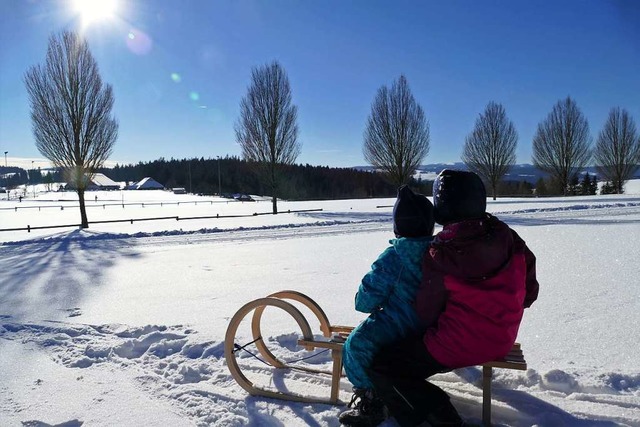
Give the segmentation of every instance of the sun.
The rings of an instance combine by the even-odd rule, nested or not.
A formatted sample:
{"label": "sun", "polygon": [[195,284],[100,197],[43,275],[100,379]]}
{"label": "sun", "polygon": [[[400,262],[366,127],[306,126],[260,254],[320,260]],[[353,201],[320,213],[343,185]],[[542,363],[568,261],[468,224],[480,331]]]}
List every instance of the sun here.
{"label": "sun", "polygon": [[87,26],[95,22],[111,19],[115,16],[118,8],[118,0],[72,0],[74,12],[80,16],[83,26]]}

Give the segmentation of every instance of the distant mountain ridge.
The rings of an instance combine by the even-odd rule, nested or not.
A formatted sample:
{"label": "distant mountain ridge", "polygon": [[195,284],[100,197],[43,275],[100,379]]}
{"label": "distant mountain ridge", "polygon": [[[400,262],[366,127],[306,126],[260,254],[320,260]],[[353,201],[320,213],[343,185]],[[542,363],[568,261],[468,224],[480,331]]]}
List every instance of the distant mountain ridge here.
{"label": "distant mountain ridge", "polygon": [[[541,178],[547,178],[549,174],[540,170],[531,164],[516,164],[511,169],[509,173],[505,175],[505,180],[516,181],[525,181],[534,184]],[[464,163],[460,162],[454,163],[437,163],[420,165],[417,172],[426,180],[431,175],[436,175],[445,168],[451,169],[464,170],[468,169]],[[582,173],[588,172],[591,175],[596,175],[600,179],[595,166],[590,166],[583,169]],[[356,169],[369,171],[374,170],[373,166],[357,166]],[[634,174],[633,178],[640,178],[640,169]]]}

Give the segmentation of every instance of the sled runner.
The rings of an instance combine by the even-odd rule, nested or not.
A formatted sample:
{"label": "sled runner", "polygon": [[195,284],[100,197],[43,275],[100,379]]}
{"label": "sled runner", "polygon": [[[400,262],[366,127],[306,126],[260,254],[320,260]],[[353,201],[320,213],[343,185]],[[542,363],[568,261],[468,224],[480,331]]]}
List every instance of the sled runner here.
{"label": "sled runner", "polygon": [[[344,340],[354,327],[331,325],[325,313],[317,303],[307,296],[297,291],[285,290],[251,301],[240,308],[232,318],[226,332],[225,339],[225,358],[229,369],[233,377],[249,394],[301,402],[313,403],[342,404],[338,399],[339,381],[342,375],[342,348]],[[242,320],[252,311],[251,329],[253,340],[250,344],[255,344],[263,360],[275,368],[296,369],[317,374],[326,374],[331,376],[331,391],[329,399],[324,399],[308,397],[261,388],[252,383],[241,371],[236,360],[236,353],[248,345],[242,347],[235,343],[236,332]],[[333,367],[331,372],[305,367],[291,366],[275,357],[262,340],[260,324],[264,310],[269,306],[280,308],[292,316],[299,326],[302,336],[298,343],[310,351],[316,348],[330,349]],[[300,310],[287,300],[299,302],[308,308],[316,317],[320,324],[320,331],[327,340],[316,340],[308,322]]]}
{"label": "sled runner", "polygon": [[[225,335],[225,358],[231,374],[235,381],[251,395],[308,403],[345,404],[339,400],[340,377],[344,376],[342,366],[342,350],[345,339],[354,328],[350,326],[332,325],[321,307],[311,298],[297,291],[285,290],[252,301],[241,307],[231,319]],[[322,374],[331,376],[330,398],[326,399],[310,397],[262,388],[252,383],[241,371],[236,358],[236,353],[250,345],[254,343],[264,362],[275,368],[295,369],[315,374]],[[262,339],[260,325],[264,309],[270,306],[280,308],[289,314],[297,323],[301,332],[301,338],[297,340],[298,345],[310,351],[317,349],[325,349],[331,351],[332,371],[327,371],[306,367],[292,366],[274,356]],[[482,364],[483,376],[482,382],[483,394],[483,423],[488,427],[491,422],[491,385],[493,368],[500,368],[526,370],[527,366],[519,343],[516,343],[504,359]],[[252,312],[251,327],[253,341],[241,346],[235,342],[237,330],[243,319]],[[288,301],[294,301],[302,304],[314,314],[319,322],[322,338],[315,337],[309,323],[300,310]]]}

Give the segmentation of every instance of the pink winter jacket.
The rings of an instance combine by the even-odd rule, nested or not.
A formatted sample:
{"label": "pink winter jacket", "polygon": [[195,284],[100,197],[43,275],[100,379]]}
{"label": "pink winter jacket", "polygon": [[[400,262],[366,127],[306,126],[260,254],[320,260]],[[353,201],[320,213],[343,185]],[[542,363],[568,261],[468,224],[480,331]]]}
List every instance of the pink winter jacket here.
{"label": "pink winter jacket", "polygon": [[535,273],[535,257],[520,237],[504,223],[487,213],[485,218],[449,224],[437,235],[423,259],[423,280],[416,298],[416,310],[427,328],[423,340],[429,352],[441,364],[452,369],[480,364],[503,357],[508,353],[516,339],[524,308],[529,306],[536,300],[538,293],[538,284]]}

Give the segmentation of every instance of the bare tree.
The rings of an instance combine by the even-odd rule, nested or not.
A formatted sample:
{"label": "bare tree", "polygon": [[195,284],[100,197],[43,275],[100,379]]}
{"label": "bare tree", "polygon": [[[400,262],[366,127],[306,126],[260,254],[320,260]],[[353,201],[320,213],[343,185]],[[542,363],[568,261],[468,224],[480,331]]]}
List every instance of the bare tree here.
{"label": "bare tree", "polygon": [[551,175],[552,179],[558,183],[564,195],[567,195],[569,183],[573,175],[577,174],[581,168],[585,167],[591,158],[591,140],[588,122],[573,99],[569,97],[557,102],[545,120],[539,123],[533,142],[533,162],[535,166]]}
{"label": "bare tree", "polygon": [[640,137],[637,132],[635,122],[625,109],[615,108],[610,111],[608,119],[600,133],[597,140],[594,155],[596,166],[601,175],[606,181],[611,182],[616,193],[622,195],[625,182],[631,178],[640,165]]}
{"label": "bare tree", "polygon": [[484,113],[476,120],[475,127],[472,133],[466,137],[462,156],[462,160],[470,170],[478,174],[491,188],[494,201],[496,198],[498,184],[502,178],[516,162],[516,156],[515,152],[517,144],[518,136],[514,125],[507,117],[503,106],[492,101],[487,106]]}
{"label": "bare tree", "polygon": [[398,80],[393,83],[391,89],[386,86],[380,87],[373,102],[364,135],[363,155],[366,161],[386,174],[391,182],[396,186],[408,183],[417,168],[428,154],[430,141],[429,126],[422,109],[413,96],[404,75],[401,75]]}
{"label": "bare tree", "polygon": [[252,82],[248,89],[247,94],[242,100],[240,106],[240,117],[235,127],[236,140],[241,147],[244,159],[257,162],[261,165],[268,184],[271,188],[273,213],[277,215],[277,199],[280,177],[281,165],[293,165],[300,152],[301,146],[297,139],[298,135],[297,116],[297,107],[292,104],[292,96],[289,82],[286,72],[278,62],[274,60],[271,64],[254,68],[252,72]]}
{"label": "bare tree", "polygon": [[66,31],[50,37],[45,64],[31,67],[26,73],[24,79],[29,97],[31,109],[32,128],[38,150],[57,167],[63,168],[69,175],[70,180],[76,189],[79,199],[82,229],[88,227],[84,195],[89,180],[97,168],[102,166],[111,153],[118,135],[118,122],[110,115],[114,101],[112,86],[102,83],[97,64],[90,51],[87,42],[73,32]]}

